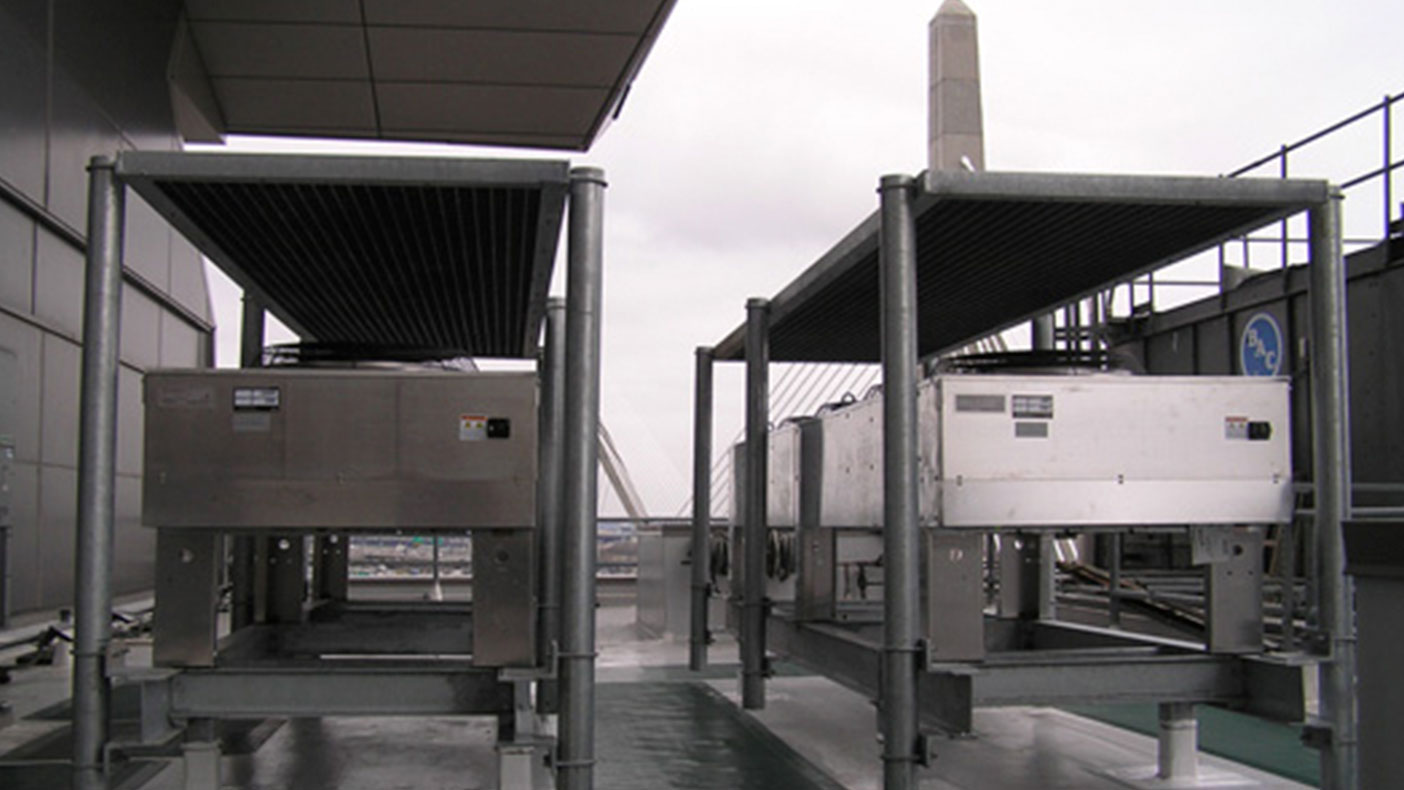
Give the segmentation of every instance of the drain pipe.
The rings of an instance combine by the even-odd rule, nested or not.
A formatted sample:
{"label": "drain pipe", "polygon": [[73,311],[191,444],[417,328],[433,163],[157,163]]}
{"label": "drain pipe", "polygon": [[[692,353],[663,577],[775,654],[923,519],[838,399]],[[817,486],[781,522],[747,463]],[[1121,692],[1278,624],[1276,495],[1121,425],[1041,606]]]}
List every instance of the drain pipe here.
{"label": "drain pipe", "polygon": [[88,238],[83,331],[75,582],[75,621],[72,681],[74,748],[73,787],[77,790],[98,790],[107,786],[104,758],[110,712],[110,685],[106,663],[111,631],[112,582],[115,515],[115,465],[122,261],[125,197],[124,187],[115,175],[114,158],[94,157],[89,164]]}
{"label": "drain pipe", "polygon": [[1321,774],[1324,790],[1355,790],[1359,787],[1355,671],[1355,634],[1352,584],[1346,575],[1342,524],[1349,516],[1351,483],[1349,417],[1349,385],[1345,265],[1342,254],[1341,195],[1335,188],[1329,200],[1309,210],[1311,345],[1311,366],[1316,527],[1319,569],[1319,605],[1321,628],[1330,640],[1328,661],[1321,666],[1321,714],[1329,728],[1329,737],[1321,753]]}
{"label": "drain pipe", "polygon": [[600,390],[600,344],[602,293],[602,225],[604,174],[599,168],[579,167],[571,171],[568,242],[563,490],[562,535],[562,649],[559,656],[561,705],[559,753],[556,765],[561,790],[592,790],[594,777],[595,625],[597,546],[598,440]]}

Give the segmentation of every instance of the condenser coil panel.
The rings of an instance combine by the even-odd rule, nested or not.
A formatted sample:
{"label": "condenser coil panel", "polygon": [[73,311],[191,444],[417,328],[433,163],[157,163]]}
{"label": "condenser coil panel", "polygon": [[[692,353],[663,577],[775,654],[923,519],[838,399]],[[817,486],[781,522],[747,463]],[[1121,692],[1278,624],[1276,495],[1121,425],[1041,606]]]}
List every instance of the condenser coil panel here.
{"label": "condenser coil panel", "polygon": [[226,371],[156,370],[145,377],[145,460],[143,522],[149,526],[235,529],[314,528],[386,530],[434,528],[529,528],[534,523],[537,438],[537,385],[534,373],[272,370]]}
{"label": "condenser coil panel", "polygon": [[[920,512],[927,526],[996,528],[1279,523],[1291,518],[1291,492],[1288,382],[1281,379],[1234,377],[945,375],[923,382],[918,393]],[[820,452],[820,524],[831,527],[877,527],[882,525],[882,399],[872,398],[820,417],[822,440],[804,452]]]}

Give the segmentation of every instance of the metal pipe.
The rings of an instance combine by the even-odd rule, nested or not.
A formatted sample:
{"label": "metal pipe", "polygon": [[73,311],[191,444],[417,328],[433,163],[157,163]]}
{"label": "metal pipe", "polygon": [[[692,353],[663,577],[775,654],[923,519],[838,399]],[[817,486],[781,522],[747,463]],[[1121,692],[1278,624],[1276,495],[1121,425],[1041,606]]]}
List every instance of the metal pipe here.
{"label": "metal pipe", "polygon": [[1329,790],[1355,790],[1358,786],[1357,741],[1357,703],[1355,691],[1355,642],[1352,594],[1345,568],[1342,522],[1350,516],[1349,372],[1347,346],[1346,270],[1342,254],[1340,193],[1336,190],[1330,200],[1309,210],[1310,247],[1311,375],[1313,410],[1313,476],[1315,483],[1319,576],[1319,607],[1322,629],[1330,640],[1330,656],[1321,669],[1321,713],[1331,729],[1329,744],[1321,753],[1323,789]]}
{"label": "metal pipe", "polygon": [[562,790],[592,790],[594,774],[595,624],[597,544],[597,491],[603,243],[602,221],[605,181],[602,169],[582,167],[571,171],[569,216],[564,398],[562,548],[562,648],[559,656],[561,701],[559,758],[556,762],[558,782]]}
{"label": "metal pipe", "polygon": [[[260,539],[250,535],[232,535],[231,592],[231,631],[236,631],[254,623],[256,616],[255,580],[257,576],[258,553],[256,543]],[[266,324],[266,309],[261,299],[250,293],[245,293],[242,302],[240,341],[240,366],[245,369],[262,367]]]}
{"label": "metal pipe", "polygon": [[741,636],[742,681],[742,700],[744,709],[761,710],[765,704],[765,549],[767,536],[768,431],[769,301],[761,298],[748,299],[745,335],[746,389],[745,421],[744,552],[742,570],[743,604]]}
{"label": "metal pipe", "polygon": [[1198,773],[1197,737],[1198,733],[1196,713],[1194,703],[1160,703],[1159,708],[1158,763],[1157,778],[1165,781],[1193,783]]}
{"label": "metal pipe", "polygon": [[1054,346],[1054,315],[1050,313],[1034,318],[1031,323],[1031,346],[1033,350],[1052,350]]}
{"label": "metal pipe", "polygon": [[565,376],[566,306],[563,298],[553,297],[547,300],[544,342],[539,373],[540,385],[538,500],[537,509],[540,526],[539,569],[541,576],[540,594],[542,615],[540,624],[539,653],[543,666],[549,662],[561,639],[560,626],[562,552],[561,547],[563,432],[565,408]]}
{"label": "metal pipe", "polygon": [[884,790],[905,790],[916,787],[918,732],[917,688],[919,623],[919,546],[918,542],[916,369],[917,365],[916,243],[913,210],[915,180],[907,175],[886,175],[880,181],[880,258],[883,386],[884,604],[883,669],[879,702],[883,726]]}
{"label": "metal pipe", "polygon": [[75,582],[75,620],[72,681],[74,749],[73,787],[83,790],[107,787],[104,759],[110,712],[110,686],[106,663],[110,638],[115,510],[115,462],[120,332],[122,256],[125,200],[124,187],[115,175],[115,161],[108,157],[93,157],[89,164],[88,248],[87,253],[83,333]]}
{"label": "metal pipe", "polygon": [[1382,168],[1384,225],[1381,238],[1387,240],[1390,236],[1390,227],[1393,212],[1392,201],[1392,101],[1390,96],[1386,95],[1383,100],[1381,106],[1383,121],[1382,135],[1383,141],[1383,161]]}
{"label": "metal pipe", "polygon": [[713,357],[711,347],[698,347],[695,352],[695,382],[693,456],[692,537],[692,564],[689,669],[699,671],[707,666],[708,626],[711,492],[710,481],[710,462],[712,451],[713,413]]}
{"label": "metal pipe", "polygon": [[265,344],[266,307],[258,297],[250,293],[244,293],[242,300],[241,330],[240,339],[240,368],[255,368],[262,367],[262,357]]}
{"label": "metal pipe", "polygon": [[1119,627],[1121,622],[1121,566],[1123,543],[1122,533],[1116,532],[1109,535],[1109,564],[1108,610],[1109,624],[1113,627]]}

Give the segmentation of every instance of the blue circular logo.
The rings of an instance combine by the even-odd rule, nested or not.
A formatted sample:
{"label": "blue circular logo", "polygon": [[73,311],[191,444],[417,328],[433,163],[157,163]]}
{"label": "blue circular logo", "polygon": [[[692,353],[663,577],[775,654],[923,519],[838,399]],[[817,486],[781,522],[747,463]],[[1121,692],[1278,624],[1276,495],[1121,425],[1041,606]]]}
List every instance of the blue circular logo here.
{"label": "blue circular logo", "polygon": [[1276,376],[1281,372],[1284,346],[1281,329],[1274,317],[1267,313],[1257,313],[1249,319],[1242,330],[1239,353],[1240,371],[1244,376]]}

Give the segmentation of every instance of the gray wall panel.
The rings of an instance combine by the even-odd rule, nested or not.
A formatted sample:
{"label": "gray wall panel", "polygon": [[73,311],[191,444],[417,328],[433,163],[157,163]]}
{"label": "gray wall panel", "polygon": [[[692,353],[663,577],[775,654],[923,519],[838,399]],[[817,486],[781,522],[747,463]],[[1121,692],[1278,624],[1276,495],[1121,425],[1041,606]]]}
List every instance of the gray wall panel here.
{"label": "gray wall panel", "polygon": [[59,465],[76,468],[79,427],[77,418],[80,393],[81,351],[79,346],[52,335],[45,335],[43,340],[42,377],[41,461],[46,465]]}
{"label": "gray wall panel", "polygon": [[12,613],[38,608],[40,602],[37,571],[39,534],[37,520],[38,466],[28,463],[16,463],[12,468],[12,494],[13,524],[10,541],[11,603]]}
{"label": "gray wall panel", "polygon": [[15,355],[16,362],[13,394],[16,403],[11,432],[15,438],[17,460],[24,462],[35,462],[39,461],[41,382],[41,332],[34,327],[0,312],[0,348],[6,348]]}
{"label": "gray wall panel", "polygon": [[40,508],[38,521],[40,532],[38,569],[41,607],[50,608],[66,605],[72,600],[73,587],[76,508],[76,471],[64,468],[44,466],[39,469]]}
{"label": "gray wall panel", "polygon": [[1236,371],[1236,364],[1233,351],[1235,341],[1230,335],[1230,325],[1227,317],[1219,317],[1204,322],[1187,331],[1192,331],[1196,340],[1196,356],[1194,373],[1198,375],[1233,375]]}
{"label": "gray wall panel", "polygon": [[36,243],[34,313],[75,338],[81,336],[82,307],[85,263],[81,253],[43,228],[39,228]]}
{"label": "gray wall panel", "polygon": [[45,103],[45,59],[32,34],[17,20],[10,15],[13,11],[37,11],[41,9],[23,7],[43,4],[7,2],[0,10],[0,141],[0,177],[39,203],[44,200]]}
{"label": "gray wall panel", "polygon": [[172,232],[170,249],[171,253],[170,276],[170,295],[179,303],[194,313],[209,321],[213,321],[209,300],[203,258],[195,248],[178,233]]}
{"label": "gray wall panel", "polygon": [[163,219],[133,191],[128,190],[124,253],[124,265],[150,283],[163,291],[169,291],[169,251],[170,229]]}
{"label": "gray wall panel", "polygon": [[117,478],[116,499],[117,516],[115,529],[116,561],[114,570],[115,576],[115,591],[119,594],[138,592],[152,589],[154,584],[155,548],[155,530],[144,527],[140,524],[141,508],[141,480],[139,476],[123,475]]}
{"label": "gray wall panel", "polygon": [[160,360],[160,317],[163,310],[155,301],[128,285],[124,285],[122,294],[121,341],[121,360],[142,368],[156,367]]}
{"label": "gray wall panel", "polygon": [[176,316],[166,312],[161,315],[161,342],[160,367],[197,367],[201,365],[204,345],[203,334]]}
{"label": "gray wall panel", "polygon": [[[177,150],[163,71],[181,0],[126,0],[117,4],[74,0],[0,0],[0,178],[79,234],[86,232],[87,160],[94,154],[111,155],[121,148]],[[0,200],[0,304],[19,314],[33,313],[38,327],[0,312],[0,348],[13,350],[15,403],[11,417],[19,462],[14,493],[22,526],[17,527],[13,571],[14,609],[20,612],[71,604],[74,488],[78,419],[79,337],[81,331],[84,267],[82,253]],[[116,586],[124,592],[150,586],[153,536],[137,524],[142,430],[138,372],[124,367],[119,384],[119,534],[116,558]],[[127,252],[129,270],[172,296],[197,315],[211,317],[200,256],[134,195],[128,203]],[[168,316],[153,301],[128,288],[125,295],[123,359],[138,365],[157,365],[163,343],[171,345],[166,357],[182,367],[200,362],[206,342],[202,334]]]}
{"label": "gray wall panel", "polygon": [[33,293],[34,222],[6,203],[0,201],[0,304],[25,313],[33,312]]}
{"label": "gray wall panel", "polygon": [[118,474],[140,475],[142,468],[143,427],[144,413],[141,388],[142,374],[124,366],[119,369],[117,469]]}
{"label": "gray wall panel", "polygon": [[114,155],[122,146],[122,140],[117,130],[92,103],[88,96],[59,68],[54,75],[49,155],[49,191],[47,205],[48,210],[80,232],[86,230],[87,175],[86,166],[92,155]]}

